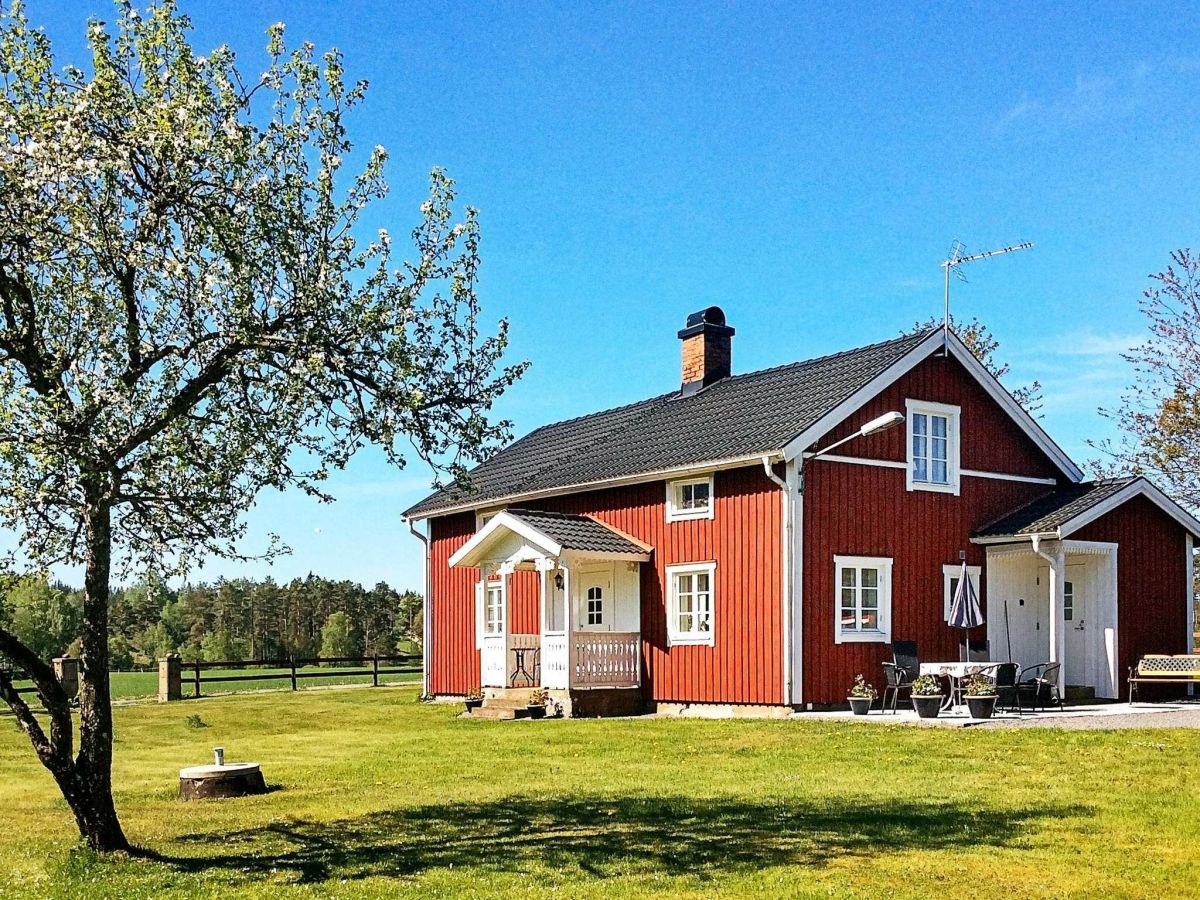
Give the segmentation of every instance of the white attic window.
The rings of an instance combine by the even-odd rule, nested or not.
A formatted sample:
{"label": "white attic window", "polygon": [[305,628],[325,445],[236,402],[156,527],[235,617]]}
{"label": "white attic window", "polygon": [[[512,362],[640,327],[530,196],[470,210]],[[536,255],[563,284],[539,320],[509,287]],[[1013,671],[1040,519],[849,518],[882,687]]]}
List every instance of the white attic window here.
{"label": "white attic window", "polygon": [[713,475],[709,474],[701,477],[668,481],[666,485],[666,517],[668,522],[673,522],[700,519],[710,519],[714,518],[713,503]]}

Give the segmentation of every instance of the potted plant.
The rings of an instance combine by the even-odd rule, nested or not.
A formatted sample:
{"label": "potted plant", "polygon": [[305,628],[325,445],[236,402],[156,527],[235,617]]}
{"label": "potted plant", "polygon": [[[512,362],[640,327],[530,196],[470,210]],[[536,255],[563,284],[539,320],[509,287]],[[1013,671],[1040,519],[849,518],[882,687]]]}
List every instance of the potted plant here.
{"label": "potted plant", "polygon": [[993,715],[998,696],[993,683],[988,677],[976,673],[968,681],[965,688],[965,693],[970,716],[974,719],[990,719]]}
{"label": "potted plant", "polygon": [[527,706],[528,711],[530,718],[539,719],[544,717],[546,713],[548,703],[550,702],[550,694],[548,690],[544,688],[537,688],[531,694]]}
{"label": "potted plant", "polygon": [[466,710],[469,713],[482,706],[484,698],[483,691],[479,688],[475,688],[464,695],[464,702]]}
{"label": "potted plant", "polygon": [[935,718],[939,715],[943,698],[940,681],[934,676],[926,674],[918,677],[912,682],[911,691],[911,697],[914,708],[920,718]]}
{"label": "potted plant", "polygon": [[877,691],[871,684],[866,682],[863,674],[857,674],[854,683],[849,691],[848,698],[852,711],[854,715],[866,715],[877,696]]}

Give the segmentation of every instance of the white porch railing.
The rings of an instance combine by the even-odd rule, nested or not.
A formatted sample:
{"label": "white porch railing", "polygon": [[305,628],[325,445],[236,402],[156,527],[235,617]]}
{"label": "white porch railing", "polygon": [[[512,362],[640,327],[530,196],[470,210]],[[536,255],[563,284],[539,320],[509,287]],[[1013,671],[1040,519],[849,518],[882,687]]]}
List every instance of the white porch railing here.
{"label": "white porch railing", "polygon": [[570,686],[636,686],[639,682],[640,654],[640,632],[576,632],[571,639],[572,657]]}
{"label": "white porch railing", "polygon": [[569,658],[569,646],[566,634],[561,632],[549,632],[542,636],[541,667],[541,673],[542,685],[547,688],[564,689],[568,688]]}

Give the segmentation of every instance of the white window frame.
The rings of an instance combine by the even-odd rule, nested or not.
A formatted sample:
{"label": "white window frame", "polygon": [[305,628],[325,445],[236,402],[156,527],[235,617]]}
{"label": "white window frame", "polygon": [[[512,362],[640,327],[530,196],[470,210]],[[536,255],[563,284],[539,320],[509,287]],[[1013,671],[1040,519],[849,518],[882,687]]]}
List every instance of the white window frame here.
{"label": "white window frame", "polygon": [[[943,593],[944,597],[943,610],[943,621],[948,623],[953,595],[952,579],[956,579],[960,576],[962,568],[961,564],[944,564],[942,568],[943,574]],[[968,566],[968,575],[976,591],[976,597],[980,596],[980,581],[983,569],[979,566]]]}
{"label": "white window frame", "polygon": [[[671,522],[707,519],[713,519],[715,502],[714,489],[714,475],[710,473],[704,476],[675,480],[666,482],[666,521]],[[700,508],[681,508],[681,492],[684,487],[698,485],[707,485],[709,501],[706,507]]]}
{"label": "white window frame", "polygon": [[[961,474],[960,467],[960,428],[961,410],[959,406],[910,399],[906,399],[906,487],[908,491],[919,490],[956,494],[960,493]],[[947,418],[947,482],[919,481],[914,478],[915,462],[913,449],[914,415],[937,416]]]}
{"label": "white window frame", "polygon": [[[594,627],[599,628],[606,625],[605,607],[607,600],[603,587],[599,585],[593,585],[585,590],[583,616],[584,622],[589,628]],[[592,602],[598,603],[595,612],[598,620],[592,621],[593,613]],[[599,596],[595,598],[590,596],[593,591],[599,591]]]}
{"label": "white window frame", "polygon": [[[668,646],[685,645],[713,646],[715,633],[716,603],[715,562],[703,562],[672,565],[666,567],[668,601],[667,606]],[[682,632],[678,630],[679,602],[677,583],[677,576],[707,574],[709,586],[709,628],[707,632],[694,631]]]}
{"label": "white window frame", "polygon": [[476,532],[480,531],[495,515],[505,510],[503,506],[475,510],[475,528]]}
{"label": "white window frame", "polygon": [[[893,559],[884,557],[846,556],[836,555],[834,560],[833,612],[834,644],[851,643],[891,643],[892,574]],[[842,571],[848,568],[860,569],[873,568],[879,570],[878,587],[878,629],[866,631],[843,631],[841,621],[841,609]]]}
{"label": "white window frame", "polygon": [[[483,637],[493,637],[504,634],[506,629],[507,595],[507,578],[485,580],[483,588]],[[498,595],[498,602],[496,608],[498,616],[494,623],[489,620],[488,615],[493,594]],[[493,631],[492,625],[496,626]]]}

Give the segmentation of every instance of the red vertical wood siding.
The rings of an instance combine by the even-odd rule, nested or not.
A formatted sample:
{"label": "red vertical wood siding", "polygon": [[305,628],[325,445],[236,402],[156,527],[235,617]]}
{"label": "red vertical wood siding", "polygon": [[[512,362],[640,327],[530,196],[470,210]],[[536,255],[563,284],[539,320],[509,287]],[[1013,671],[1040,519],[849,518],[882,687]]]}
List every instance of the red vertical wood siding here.
{"label": "red vertical wood siding", "polygon": [[[651,560],[641,568],[641,594],[644,688],[648,697],[661,702],[782,703],[782,505],[780,489],[767,479],[760,466],[717,472],[714,479],[714,519],[667,523],[663,481],[582,493],[531,502],[525,506],[569,513],[591,515],[653,547]],[[468,539],[474,528],[473,515],[434,519],[432,525],[434,693],[461,693],[479,682],[479,657],[474,648],[474,585],[477,570],[448,570],[448,557]],[[714,601],[714,647],[667,647],[665,567],[670,564],[716,561]],[[510,581],[510,612],[515,630],[537,631],[537,580],[531,575]]]}
{"label": "red vertical wood siding", "polygon": [[1138,496],[1072,534],[1067,539],[1118,542],[1118,680],[1121,698],[1127,698],[1127,672],[1141,656],[1149,653],[1178,654],[1191,651],[1187,627],[1188,587],[1184,529],[1149,499]]}
{"label": "red vertical wood siding", "polygon": [[430,691],[436,694],[463,694],[480,685],[480,654],[476,646],[476,632],[474,592],[478,576],[478,569],[451,568],[447,560],[475,533],[475,515],[470,512],[430,520],[430,617],[432,633],[430,640]]}
{"label": "red vertical wood siding", "polygon": [[[819,448],[850,433],[866,421],[890,411],[905,412],[905,399],[923,400],[959,406],[961,410],[960,426],[961,438],[960,454],[962,467],[974,470],[1057,479],[1062,475],[1047,456],[1008,416],[956,359],[932,355],[888,387],[814,445]],[[902,461],[907,459],[907,429],[901,426],[864,438],[852,441],[836,451],[839,455]]]}
{"label": "red vertical wood siding", "polygon": [[[816,460],[808,468],[804,503],[803,632],[804,702],[822,704],[841,703],[858,672],[880,687],[885,682],[881,663],[891,658],[890,643],[834,643],[835,591],[834,555],[891,557],[892,561],[892,638],[916,640],[922,659],[955,660],[963,633],[946,625],[943,616],[943,564],[959,564],[959,550],[966,550],[968,565],[985,566],[985,548],[969,543],[970,532],[1052,489],[1049,485],[962,476],[960,495],[906,490],[906,470]],[[1047,478],[1059,475],[1050,461],[955,360],[937,356],[927,359],[863,407],[815,445],[824,446],[874,417],[892,410],[904,412],[906,398],[960,406],[960,466],[965,469]],[[906,460],[907,429],[901,427],[848,443],[839,454],[897,461]],[[982,640],[986,628],[979,628],[971,636]],[[986,583],[980,586],[986,616]]]}

